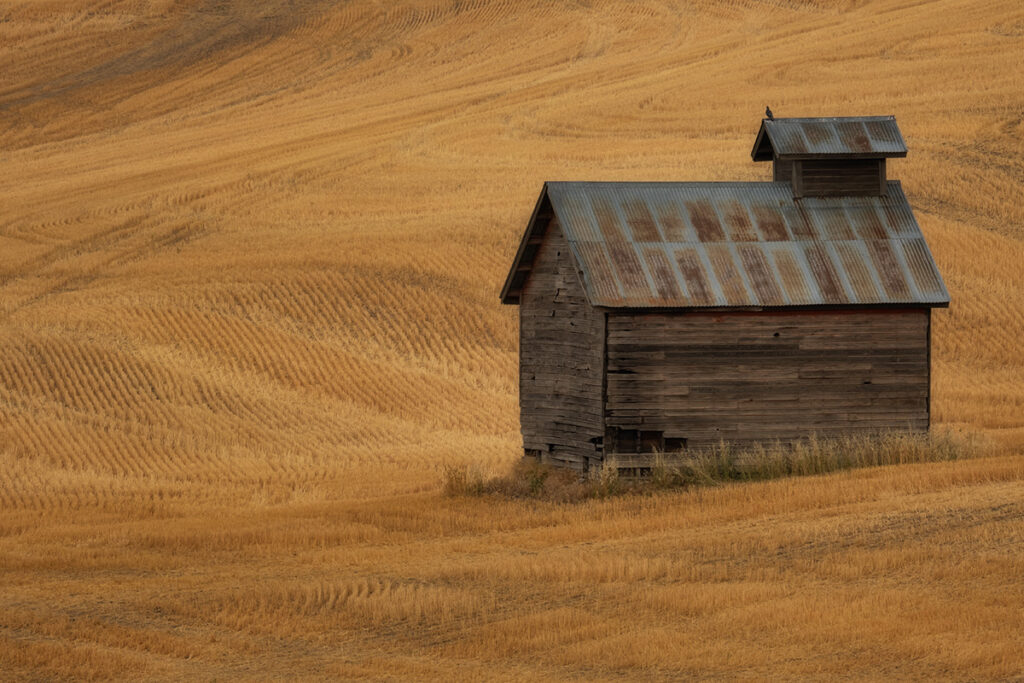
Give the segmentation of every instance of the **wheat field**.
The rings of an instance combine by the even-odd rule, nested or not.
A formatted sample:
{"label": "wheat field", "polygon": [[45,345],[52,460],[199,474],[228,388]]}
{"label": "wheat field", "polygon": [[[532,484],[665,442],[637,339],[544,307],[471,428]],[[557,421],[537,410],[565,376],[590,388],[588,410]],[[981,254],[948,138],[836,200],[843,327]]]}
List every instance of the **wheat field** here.
{"label": "wheat field", "polygon": [[[1024,9],[1018,0],[713,0],[628,2],[220,0],[0,0],[0,679],[372,679],[833,678],[1009,679],[1024,676]],[[765,180],[771,170],[748,155],[766,103],[780,116],[896,114],[911,153],[893,163],[953,297],[934,317],[932,410],[936,429],[971,434],[991,445],[986,457],[563,504],[496,497],[445,497],[440,490],[446,464],[501,474],[519,458],[516,309],[498,304],[498,292],[543,180]]]}

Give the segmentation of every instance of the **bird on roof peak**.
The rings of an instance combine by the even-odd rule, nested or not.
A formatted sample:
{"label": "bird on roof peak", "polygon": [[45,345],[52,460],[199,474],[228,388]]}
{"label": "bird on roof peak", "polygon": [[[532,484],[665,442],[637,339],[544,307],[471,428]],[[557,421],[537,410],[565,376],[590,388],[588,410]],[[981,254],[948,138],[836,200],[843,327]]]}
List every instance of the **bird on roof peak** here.
{"label": "bird on roof peak", "polygon": [[774,120],[774,117],[771,109],[767,106],[766,105],[765,114],[768,120]]}

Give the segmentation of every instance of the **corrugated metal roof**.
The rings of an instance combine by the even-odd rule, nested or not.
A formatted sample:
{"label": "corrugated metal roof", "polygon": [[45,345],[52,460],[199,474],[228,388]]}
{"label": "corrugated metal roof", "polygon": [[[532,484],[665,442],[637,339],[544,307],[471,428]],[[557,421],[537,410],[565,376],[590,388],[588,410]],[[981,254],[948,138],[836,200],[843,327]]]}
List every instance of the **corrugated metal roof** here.
{"label": "corrugated metal roof", "polygon": [[763,119],[751,154],[755,161],[771,160],[774,156],[783,159],[791,159],[827,157],[905,157],[908,150],[893,116],[877,117],[785,118]]}
{"label": "corrugated metal roof", "polygon": [[[788,183],[626,183],[548,182],[537,206],[548,199],[581,270],[587,295],[593,305],[605,307],[764,307],[903,304],[940,306],[948,304],[949,296],[899,183],[890,180],[886,197],[868,196],[794,199]],[[518,257],[512,271],[522,270]]]}

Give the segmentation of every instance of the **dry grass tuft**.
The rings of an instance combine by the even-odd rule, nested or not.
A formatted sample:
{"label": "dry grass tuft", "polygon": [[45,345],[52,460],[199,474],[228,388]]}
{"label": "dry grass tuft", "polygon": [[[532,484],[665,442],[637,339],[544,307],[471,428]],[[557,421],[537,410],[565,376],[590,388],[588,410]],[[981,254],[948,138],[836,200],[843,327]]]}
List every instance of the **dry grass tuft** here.
{"label": "dry grass tuft", "polygon": [[523,459],[513,465],[509,472],[500,476],[486,477],[480,469],[471,465],[447,465],[443,471],[443,491],[448,497],[467,496],[494,496],[513,499],[534,499],[552,502],[575,502],[599,496],[601,491],[615,485],[617,474],[608,474],[609,482],[602,482],[604,472],[589,480],[583,479],[573,471],[541,464],[531,459]]}
{"label": "dry grass tuft", "polygon": [[723,441],[709,450],[690,453],[656,453],[651,468],[643,468],[637,476],[623,477],[613,456],[601,468],[586,475],[525,459],[515,464],[507,474],[488,478],[479,467],[471,465],[447,465],[443,471],[443,490],[446,496],[496,496],[510,498],[529,498],[553,502],[576,502],[624,494],[641,494],[664,489],[720,485],[728,482],[757,481],[796,476],[818,475],[858,468],[951,461],[1003,453],[981,435],[957,433],[946,430],[923,434],[888,432],[872,436],[854,435],[825,439],[814,437],[791,444],[773,443],[740,450]]}
{"label": "dry grass tuft", "polygon": [[826,439],[814,437],[791,444],[772,443],[739,450],[724,441],[707,451],[680,458],[667,459],[663,457],[655,464],[650,475],[652,482],[661,485],[716,485],[731,481],[753,481],[792,476],[817,475],[857,468],[916,463],[943,462],[973,457],[993,452],[981,436],[958,434],[948,431],[935,431],[925,434],[902,432],[889,432],[872,436],[855,435]]}

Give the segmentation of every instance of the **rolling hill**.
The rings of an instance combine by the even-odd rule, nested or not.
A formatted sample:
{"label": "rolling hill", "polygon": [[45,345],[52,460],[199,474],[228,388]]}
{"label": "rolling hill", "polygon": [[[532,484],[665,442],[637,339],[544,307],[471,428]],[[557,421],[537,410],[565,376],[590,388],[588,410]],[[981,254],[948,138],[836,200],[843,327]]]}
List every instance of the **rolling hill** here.
{"label": "rolling hill", "polygon": [[[0,568],[0,663],[13,678],[508,677],[831,676],[1000,678],[1021,674],[1024,552],[1024,341],[1024,7],[1011,0],[777,0],[601,2],[229,0],[7,0],[0,5]],[[543,180],[767,180],[748,153],[766,103],[780,116],[895,114],[911,153],[893,163],[954,299],[934,317],[932,407],[938,428],[978,434],[1003,454],[982,459],[563,506],[519,501],[444,499],[438,491],[445,463],[504,472],[518,456],[516,310],[498,305],[498,291]]]}

